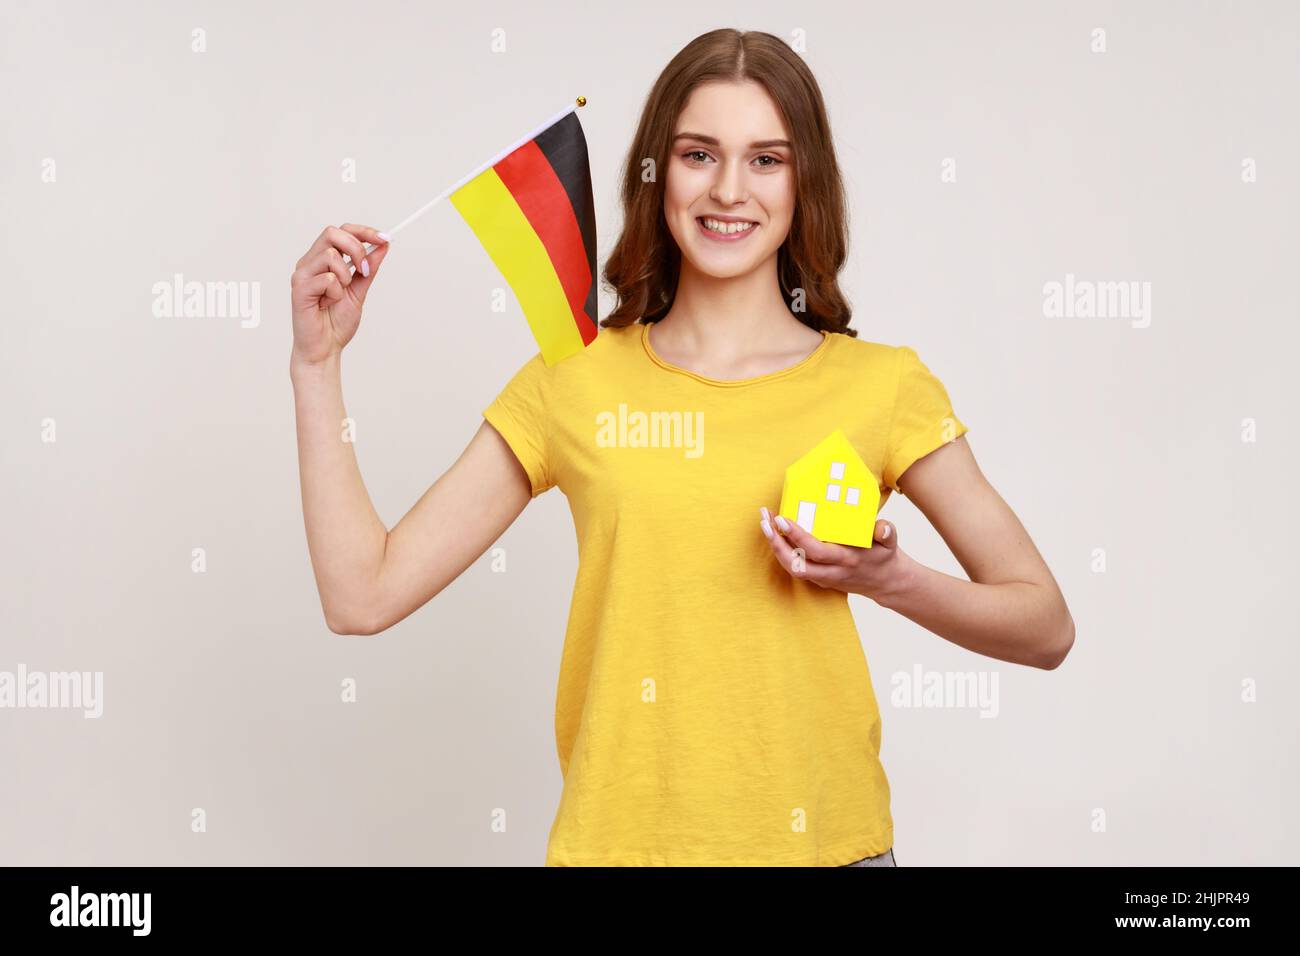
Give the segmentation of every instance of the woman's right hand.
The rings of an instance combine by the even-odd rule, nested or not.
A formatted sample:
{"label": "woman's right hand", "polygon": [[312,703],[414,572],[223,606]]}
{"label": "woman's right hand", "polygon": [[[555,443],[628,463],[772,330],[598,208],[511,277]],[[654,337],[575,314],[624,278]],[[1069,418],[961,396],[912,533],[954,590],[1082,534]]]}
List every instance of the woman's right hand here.
{"label": "woman's right hand", "polygon": [[[293,339],[292,365],[304,366],[318,365],[337,355],[356,333],[366,295],[389,248],[386,237],[373,227],[346,223],[340,227],[327,226],[295,266],[291,279]],[[367,255],[362,242],[369,242],[377,246]],[[352,259],[351,265],[343,260],[345,254]]]}

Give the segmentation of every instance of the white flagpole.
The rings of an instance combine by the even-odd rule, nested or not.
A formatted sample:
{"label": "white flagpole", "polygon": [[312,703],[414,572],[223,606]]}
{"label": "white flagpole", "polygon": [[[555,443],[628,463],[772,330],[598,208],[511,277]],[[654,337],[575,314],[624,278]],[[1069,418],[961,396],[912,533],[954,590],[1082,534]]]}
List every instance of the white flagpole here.
{"label": "white flagpole", "polygon": [[[438,203],[521,146],[528,142],[578,108],[586,104],[586,98],[580,95],[575,101],[496,154],[491,158],[468,173],[393,227],[384,231],[390,238],[397,232],[413,222]],[[363,247],[368,255],[376,246],[370,243],[364,243]]]}

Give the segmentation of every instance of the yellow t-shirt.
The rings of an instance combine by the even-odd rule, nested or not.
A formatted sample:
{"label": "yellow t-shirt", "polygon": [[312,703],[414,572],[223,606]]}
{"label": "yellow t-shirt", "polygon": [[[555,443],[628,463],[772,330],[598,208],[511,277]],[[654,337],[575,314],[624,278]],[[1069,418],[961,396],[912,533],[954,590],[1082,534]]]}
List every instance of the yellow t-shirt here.
{"label": "yellow t-shirt", "polygon": [[868,666],[845,592],[796,579],[781,567],[759,527],[760,505],[777,512],[786,468],[839,427],[880,482],[882,506],[909,464],[967,430],[954,414],[944,387],[911,350],[829,332],[811,355],[788,369],[739,381],[714,380],[671,364],[652,351],[645,324],[603,329],[588,348],[548,368],[539,353],[524,364],[482,414],[508,442],[530,478],[533,497],[557,485],[567,497],[577,530],[579,560],[558,681],[555,726],[564,787],[548,843],[546,865],[649,866],[844,865],[893,847],[890,788],[879,757],[882,725]]}

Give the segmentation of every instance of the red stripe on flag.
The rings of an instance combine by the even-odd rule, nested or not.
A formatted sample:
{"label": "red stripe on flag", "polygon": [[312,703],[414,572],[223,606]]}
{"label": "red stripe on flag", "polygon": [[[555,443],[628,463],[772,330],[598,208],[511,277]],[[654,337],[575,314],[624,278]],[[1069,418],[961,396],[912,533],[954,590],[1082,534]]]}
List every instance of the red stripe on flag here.
{"label": "red stripe on flag", "polygon": [[530,141],[513,152],[493,167],[539,237],[556,271],[585,346],[595,339],[598,330],[584,308],[593,279],[580,228],[566,190],[536,142]]}

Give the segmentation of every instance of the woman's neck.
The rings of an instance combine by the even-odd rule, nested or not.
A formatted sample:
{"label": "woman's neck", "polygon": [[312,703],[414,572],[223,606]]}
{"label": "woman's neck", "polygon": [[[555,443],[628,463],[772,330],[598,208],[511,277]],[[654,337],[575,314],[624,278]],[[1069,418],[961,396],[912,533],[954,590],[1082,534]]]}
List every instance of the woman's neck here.
{"label": "woman's neck", "polygon": [[821,344],[821,334],[798,319],[790,310],[780,290],[773,257],[768,267],[757,269],[745,276],[718,278],[695,272],[685,260],[673,304],[664,317],[654,323],[651,346],[665,361],[707,376],[725,380],[753,377],[796,364]]}
{"label": "woman's neck", "polygon": [[699,273],[684,260],[673,304],[664,317],[656,322],[655,345],[708,362],[729,363],[764,354],[778,355],[800,350],[809,351],[820,342],[820,334],[796,318],[785,301],[777,279],[776,262],[774,256],[768,264],[743,276],[719,278]]}

